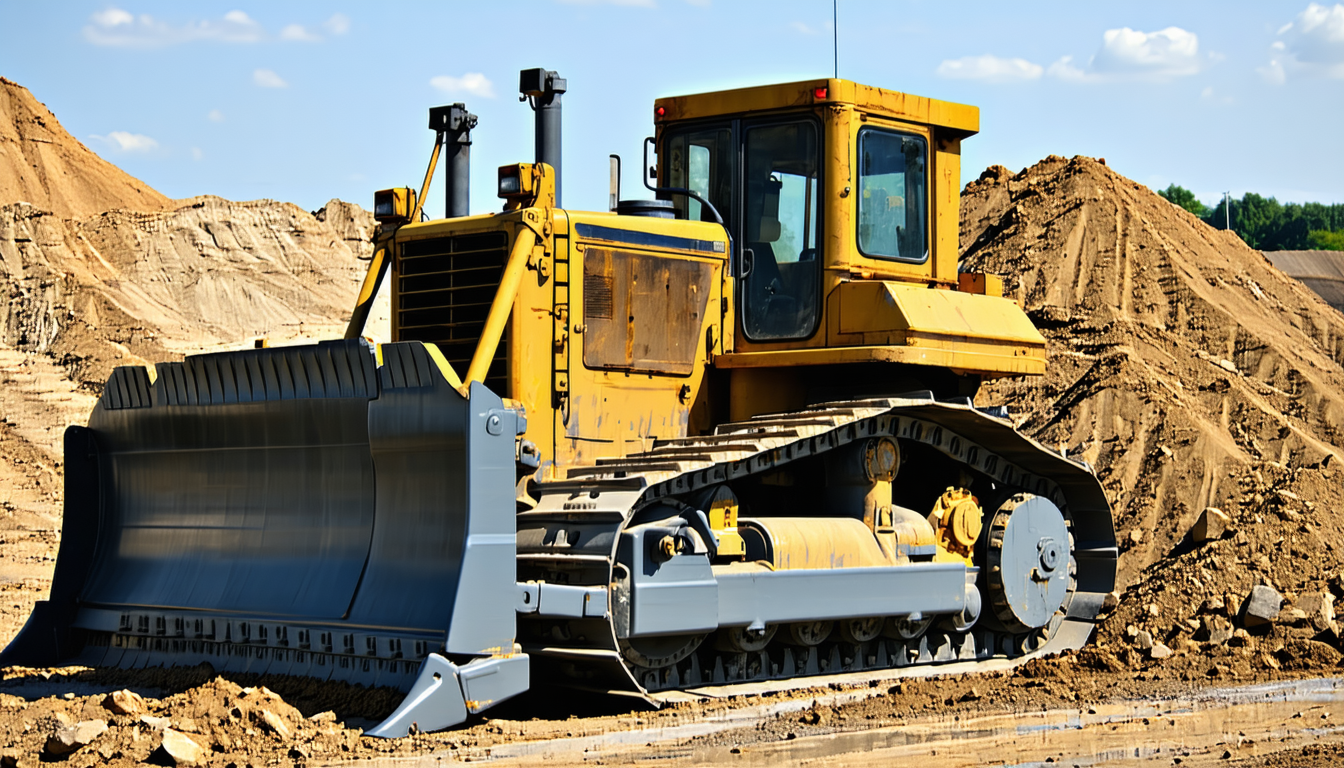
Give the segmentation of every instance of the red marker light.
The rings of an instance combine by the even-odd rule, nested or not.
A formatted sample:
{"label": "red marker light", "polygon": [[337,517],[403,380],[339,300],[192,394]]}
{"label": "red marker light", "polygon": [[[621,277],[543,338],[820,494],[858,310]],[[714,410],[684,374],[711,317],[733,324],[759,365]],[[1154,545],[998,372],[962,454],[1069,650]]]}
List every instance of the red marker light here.
{"label": "red marker light", "polygon": [[661,106],[657,106],[655,112],[657,117],[663,117],[665,114],[665,107]]}
{"label": "red marker light", "polygon": [[825,86],[818,86],[820,87],[815,87],[813,92],[816,99],[826,99],[828,95],[828,88]]}

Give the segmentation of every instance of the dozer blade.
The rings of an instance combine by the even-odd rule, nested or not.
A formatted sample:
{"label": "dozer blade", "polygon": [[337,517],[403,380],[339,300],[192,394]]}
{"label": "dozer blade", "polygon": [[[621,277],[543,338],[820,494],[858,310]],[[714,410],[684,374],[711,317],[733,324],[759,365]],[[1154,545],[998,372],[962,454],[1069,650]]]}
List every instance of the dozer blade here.
{"label": "dozer blade", "polygon": [[158,364],[154,381],[143,367],[116,369],[86,427],[70,427],[65,437],[66,497],[62,539],[49,601],[39,603],[18,637],[0,655],[0,665],[48,666],[67,662],[126,667],[211,663],[218,671],[299,675],[414,691],[402,708],[374,732],[382,736],[445,727],[527,687],[527,656],[515,653],[515,437],[524,426],[519,414],[479,383],[463,398],[419,342],[383,345],[381,366],[368,343],[360,340],[189,357],[181,363]]}

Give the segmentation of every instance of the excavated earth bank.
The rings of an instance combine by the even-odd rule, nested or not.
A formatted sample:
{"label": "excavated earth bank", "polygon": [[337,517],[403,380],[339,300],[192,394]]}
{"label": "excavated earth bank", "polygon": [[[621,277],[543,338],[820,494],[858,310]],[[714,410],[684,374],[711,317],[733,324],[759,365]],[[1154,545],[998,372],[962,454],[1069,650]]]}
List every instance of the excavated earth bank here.
{"label": "excavated earth bank", "polygon": [[[1085,719],[1119,700],[1197,694],[1214,686],[1339,675],[1341,645],[1332,602],[1343,592],[1339,503],[1344,491],[1344,317],[1232,236],[1216,231],[1093,159],[1051,157],[1017,175],[995,167],[967,187],[962,208],[964,269],[1000,273],[1050,341],[1051,371],[1040,380],[996,382],[982,390],[981,403],[1009,405],[1023,430],[1095,465],[1115,506],[1122,547],[1120,592],[1093,645],[1080,653],[1033,662],[1013,672],[829,687],[771,695],[695,701],[648,713],[622,701],[539,690],[460,730],[387,742],[363,737],[360,729],[391,711],[396,694],[291,679],[219,678],[210,670],[4,670],[0,682],[0,765],[61,761],[80,766],[186,762],[244,766],[426,756],[430,761],[486,758],[501,746],[629,733],[628,743],[660,742],[613,758],[767,760],[774,745],[898,725],[903,733],[1000,714],[1063,710]],[[38,194],[55,176],[0,181],[0,284],[7,298],[0,352],[0,641],[7,641],[47,589],[59,535],[61,429],[84,418],[110,368],[271,339],[330,337],[339,331],[358,283],[373,224],[365,212],[336,200],[314,216],[287,204],[202,198],[170,202],[80,146],[22,89],[4,80],[1,162],[18,153],[46,152],[47,167],[96,168],[110,190],[90,211],[73,207],[73,192]],[[1162,740],[1162,764],[1332,765],[1344,755],[1330,712],[1303,706],[1296,715],[1313,718],[1307,746],[1299,738],[1220,735],[1186,748],[1176,720],[1133,719],[1133,744]],[[665,741],[658,734],[753,706],[769,712],[738,727]],[[1242,608],[1256,587],[1273,587],[1283,606],[1257,625]],[[1226,514],[1225,532],[1196,540],[1189,531],[1210,506]],[[28,147],[44,140],[76,146]]]}

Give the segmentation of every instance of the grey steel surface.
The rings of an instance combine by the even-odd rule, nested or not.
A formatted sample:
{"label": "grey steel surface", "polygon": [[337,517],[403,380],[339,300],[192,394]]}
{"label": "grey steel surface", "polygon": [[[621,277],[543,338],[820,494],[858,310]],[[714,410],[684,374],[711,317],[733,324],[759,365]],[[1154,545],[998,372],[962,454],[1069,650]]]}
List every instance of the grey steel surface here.
{"label": "grey steel surface", "polygon": [[514,651],[514,443],[519,417],[479,382],[466,399],[449,385],[420,342],[383,345],[381,367],[367,342],[358,340],[190,357],[181,363],[160,364],[153,384],[142,368],[117,369],[86,428],[67,434],[68,491],[64,537],[52,594],[0,661],[10,664],[78,659],[120,666],[209,662],[226,671],[302,675],[407,689],[430,651],[485,657]]}
{"label": "grey steel surface", "polygon": [[[1013,506],[1002,529],[1002,541],[991,541],[988,566],[1002,585],[1003,594],[1014,617],[1026,627],[1041,627],[1046,625],[1065,600],[1069,583],[1068,531],[1062,514],[1052,502],[1039,496],[1033,496],[1023,501],[1012,501]],[[997,518],[990,530],[996,532],[999,522]]]}
{"label": "grey steel surface", "polygon": [[916,612],[941,614],[961,612],[965,598],[966,567],[957,563],[920,563],[905,566],[751,572],[716,569],[718,588],[718,622],[720,626],[743,626],[789,622],[901,615]]}

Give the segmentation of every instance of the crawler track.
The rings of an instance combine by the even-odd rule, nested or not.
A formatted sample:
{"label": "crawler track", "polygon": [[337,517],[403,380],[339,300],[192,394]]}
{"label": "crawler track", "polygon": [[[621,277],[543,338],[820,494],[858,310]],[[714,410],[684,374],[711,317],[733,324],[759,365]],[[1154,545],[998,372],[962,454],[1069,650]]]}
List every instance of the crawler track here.
{"label": "crawler track", "polygon": [[707,641],[675,663],[658,669],[638,667],[621,654],[612,619],[528,620],[520,629],[520,638],[538,666],[550,669],[556,682],[634,695],[727,684],[769,682],[805,676],[1004,658],[1016,659],[1083,646],[1090,634],[1105,595],[1113,589],[1117,552],[1110,509],[1092,470],[1014,431],[1012,425],[961,402],[939,402],[924,395],[823,404],[791,414],[768,415],[719,427],[714,434],[660,442],[650,451],[570,472],[570,480],[541,486],[538,507],[519,516],[519,578],[604,587],[617,580],[616,541],[637,510],[658,500],[682,500],[702,488],[770,473],[860,439],[891,435],[906,449],[935,451],[949,472],[963,468],[1007,493],[1027,492],[1051,499],[1065,514],[1073,535],[1071,567],[1076,569],[1075,588],[1048,626],[1023,635],[978,626],[965,634],[933,629],[911,642],[880,638],[856,646],[834,640],[809,649],[774,642],[756,653],[724,652]]}

